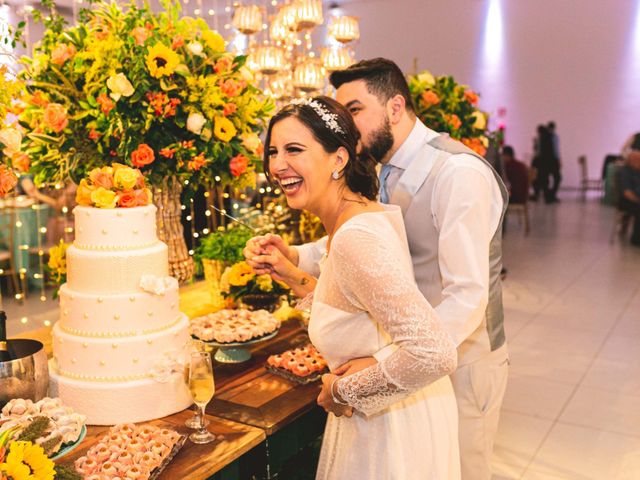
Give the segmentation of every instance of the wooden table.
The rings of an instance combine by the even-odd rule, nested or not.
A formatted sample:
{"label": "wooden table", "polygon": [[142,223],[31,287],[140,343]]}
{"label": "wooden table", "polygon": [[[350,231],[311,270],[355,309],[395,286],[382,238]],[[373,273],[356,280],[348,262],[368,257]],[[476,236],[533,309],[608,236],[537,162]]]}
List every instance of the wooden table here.
{"label": "wooden table", "polygon": [[[316,405],[316,398],[320,391],[319,382],[301,385],[269,372],[263,367],[269,355],[307,344],[309,340],[306,332],[297,322],[289,321],[283,324],[277,336],[270,340],[251,346],[252,357],[249,361],[238,364],[222,364],[214,361],[216,394],[206,409],[210,432],[223,435],[224,439],[207,445],[196,445],[188,441],[163,473],[160,479],[226,479],[265,478],[277,472],[302,449],[321,435],[326,419],[326,413]],[[192,318],[212,311],[204,281],[180,288],[181,310]],[[60,460],[64,462],[74,460],[91,447],[108,427],[89,426],[86,439],[72,452]],[[194,412],[188,410],[148,423],[174,429],[181,433],[189,433],[183,422]],[[46,352],[51,355],[51,326],[21,334],[20,338],[32,338],[43,342]]]}

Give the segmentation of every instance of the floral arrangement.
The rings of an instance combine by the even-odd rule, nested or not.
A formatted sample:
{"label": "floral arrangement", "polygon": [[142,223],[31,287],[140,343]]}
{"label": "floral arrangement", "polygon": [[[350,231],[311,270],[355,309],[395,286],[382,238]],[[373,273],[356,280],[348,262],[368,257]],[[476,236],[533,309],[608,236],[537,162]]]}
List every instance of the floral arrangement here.
{"label": "floral arrangement", "polygon": [[20,130],[14,123],[16,108],[19,108],[18,103],[24,92],[22,83],[12,77],[6,65],[0,65],[0,145],[2,149],[0,156],[0,198],[6,196],[16,185],[18,180],[14,170],[23,170],[28,168],[28,157],[25,161],[26,155],[21,151],[22,135]]}
{"label": "floral arrangement", "polygon": [[244,257],[242,252],[247,242],[254,234],[248,228],[240,226],[236,226],[223,230],[214,232],[203,238],[194,255],[197,262],[201,263],[203,259],[216,260],[231,264],[241,261]]}
{"label": "floral arrangement", "polygon": [[274,280],[267,274],[257,275],[252,268],[244,261],[240,261],[231,266],[226,268],[220,280],[222,294],[237,300],[245,295],[254,294],[264,294],[276,297],[288,293],[289,289],[285,284]]}
{"label": "floral arrangement", "polygon": [[46,417],[37,417],[28,427],[18,434],[16,429],[8,429],[0,434],[0,480],[29,480],[33,479],[42,480],[80,480],[81,476],[76,473],[72,467],[57,465],[48,457],[46,452],[48,447],[46,443],[42,445],[35,444],[32,440],[41,435],[43,430],[47,428],[50,420]]}
{"label": "floral arrangement", "polygon": [[[47,263],[47,269],[50,275],[50,285],[59,286],[66,282],[67,274],[66,255],[66,251],[71,244],[66,243],[61,239],[58,244],[49,248],[49,259]],[[57,287],[53,294],[54,299],[58,297],[59,290]]]}
{"label": "floral arrangement", "polygon": [[129,208],[149,205],[152,200],[151,191],[146,187],[145,179],[140,170],[131,168],[125,165],[115,163],[111,166],[97,167],[89,172],[88,178],[82,178],[76,192],[76,201],[78,205],[109,209],[118,207],[123,208]]}
{"label": "floral arrangement", "polygon": [[484,155],[489,142],[487,135],[487,121],[488,115],[477,107],[479,95],[466,86],[458,84],[451,76],[442,76],[434,77],[429,71],[423,71],[422,73],[408,76],[409,91],[412,97],[418,118],[430,128],[439,132],[446,132],[453,138],[457,139],[480,155]]}
{"label": "floral arrangement", "polygon": [[252,84],[253,76],[244,65],[246,58],[225,51],[225,40],[202,20],[180,15],[180,3],[174,0],[163,0],[164,11],[154,14],[146,4],[140,8],[133,2],[123,8],[117,3],[93,2],[93,9],[80,10],[78,26],[69,27],[53,7],[53,0],[42,0],[42,4],[52,12],[49,16],[36,15],[45,25],[44,37],[35,47],[31,58],[23,58],[28,89],[25,108],[20,115],[20,123],[26,131],[22,149],[31,157],[31,168],[36,184],[63,181],[69,176],[77,182],[89,172],[108,165],[114,161],[141,169],[152,186],[160,185],[165,177],[177,177],[185,184],[209,184],[215,180],[238,187],[254,185],[254,171],[261,159],[262,145],[258,136],[275,105]]}

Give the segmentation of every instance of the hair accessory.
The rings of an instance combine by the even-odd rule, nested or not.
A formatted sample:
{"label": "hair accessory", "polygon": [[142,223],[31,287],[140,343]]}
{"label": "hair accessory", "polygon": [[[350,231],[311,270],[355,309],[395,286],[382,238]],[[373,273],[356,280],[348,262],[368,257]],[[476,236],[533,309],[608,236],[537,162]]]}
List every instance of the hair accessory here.
{"label": "hair accessory", "polygon": [[326,107],[315,99],[301,98],[291,100],[290,104],[295,105],[306,105],[311,107],[324,122],[327,128],[334,132],[345,135],[345,131],[340,127],[337,121],[338,115],[334,113],[329,112]]}

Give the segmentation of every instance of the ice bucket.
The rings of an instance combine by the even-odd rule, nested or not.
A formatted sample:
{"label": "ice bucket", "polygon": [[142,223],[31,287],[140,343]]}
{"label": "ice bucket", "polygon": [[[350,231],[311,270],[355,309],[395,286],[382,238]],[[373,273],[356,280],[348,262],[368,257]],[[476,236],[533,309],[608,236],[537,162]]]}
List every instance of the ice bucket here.
{"label": "ice bucket", "polygon": [[18,357],[10,361],[0,362],[0,409],[10,400],[16,398],[22,398],[37,401],[46,396],[49,384],[49,378],[47,358],[43,344],[39,341],[28,339],[9,339],[8,344]]}

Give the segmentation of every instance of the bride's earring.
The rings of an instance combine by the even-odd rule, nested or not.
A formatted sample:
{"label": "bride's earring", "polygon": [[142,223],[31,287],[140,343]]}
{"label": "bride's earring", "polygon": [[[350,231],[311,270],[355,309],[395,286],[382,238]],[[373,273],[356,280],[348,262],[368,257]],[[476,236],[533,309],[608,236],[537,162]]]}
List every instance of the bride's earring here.
{"label": "bride's earring", "polygon": [[340,177],[340,173],[337,169],[333,171],[331,177],[332,175],[333,180],[338,180]]}

